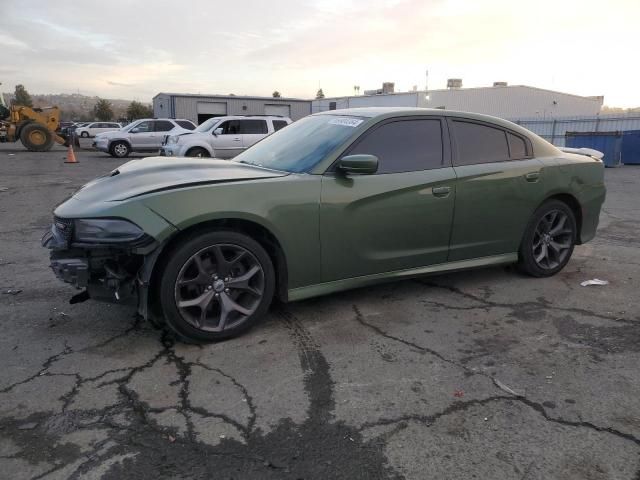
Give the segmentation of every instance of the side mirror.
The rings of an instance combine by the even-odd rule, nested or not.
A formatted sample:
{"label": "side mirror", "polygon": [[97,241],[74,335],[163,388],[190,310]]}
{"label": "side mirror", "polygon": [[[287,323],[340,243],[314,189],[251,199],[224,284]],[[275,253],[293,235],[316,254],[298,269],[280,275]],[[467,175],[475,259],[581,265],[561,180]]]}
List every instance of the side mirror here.
{"label": "side mirror", "polygon": [[137,127],[133,127],[135,128],[131,129],[130,133],[134,133],[133,134],[141,132],[139,131],[141,130]]}
{"label": "side mirror", "polygon": [[221,127],[217,128],[216,127],[213,131],[213,135],[215,136],[222,135],[223,133],[223,128]]}
{"label": "side mirror", "polygon": [[378,159],[376,156],[367,154],[357,154],[355,155],[349,155],[342,158],[338,161],[337,169],[347,174],[374,174],[378,168]]}

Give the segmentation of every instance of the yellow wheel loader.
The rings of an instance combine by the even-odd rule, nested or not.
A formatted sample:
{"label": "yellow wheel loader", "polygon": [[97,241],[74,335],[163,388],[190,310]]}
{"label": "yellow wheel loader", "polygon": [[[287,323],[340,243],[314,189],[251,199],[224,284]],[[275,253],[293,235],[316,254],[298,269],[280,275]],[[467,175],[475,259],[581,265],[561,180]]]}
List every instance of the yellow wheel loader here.
{"label": "yellow wheel loader", "polygon": [[2,101],[2,97],[0,94],[0,141],[15,142],[19,139],[29,151],[46,151],[50,150],[54,142],[64,145],[67,140],[55,133],[59,125],[60,111],[58,107],[51,107],[40,109],[15,105],[7,108]]}

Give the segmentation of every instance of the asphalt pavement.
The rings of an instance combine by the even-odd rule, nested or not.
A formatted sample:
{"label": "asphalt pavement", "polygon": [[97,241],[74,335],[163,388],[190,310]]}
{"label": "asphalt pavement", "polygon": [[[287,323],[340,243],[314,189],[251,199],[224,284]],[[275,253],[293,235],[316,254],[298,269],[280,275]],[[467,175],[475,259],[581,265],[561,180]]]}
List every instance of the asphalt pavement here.
{"label": "asphalt pavement", "polygon": [[[49,153],[28,153],[19,145],[0,145],[0,477],[10,479],[166,479],[488,479],[591,479],[640,480],[640,166],[606,170],[607,196],[596,239],[577,248],[565,271],[550,279],[532,279],[509,268],[492,268],[403,281],[275,307],[259,326],[238,339],[204,346],[185,345],[137,318],[131,308],[92,302],[70,305],[67,300],[77,291],[58,281],[48,267],[48,253],[39,242],[52,219],[52,209],[85,182],[124,163],[95,151],[77,150],[78,165],[64,164],[65,150],[57,146]],[[609,280],[609,285],[582,287],[580,282],[595,278]]]}

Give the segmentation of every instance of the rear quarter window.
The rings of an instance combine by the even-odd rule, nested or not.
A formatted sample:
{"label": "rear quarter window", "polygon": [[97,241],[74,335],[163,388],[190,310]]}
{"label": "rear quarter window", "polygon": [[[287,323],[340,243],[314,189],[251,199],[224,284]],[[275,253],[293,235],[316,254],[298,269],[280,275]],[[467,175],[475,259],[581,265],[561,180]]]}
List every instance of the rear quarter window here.
{"label": "rear quarter window", "polygon": [[510,154],[511,159],[522,159],[527,157],[528,155],[526,144],[524,139],[516,135],[511,133],[507,133],[508,140],[509,144]]}
{"label": "rear quarter window", "polygon": [[273,120],[272,123],[273,123],[274,131],[278,131],[287,126],[287,122],[283,120]]}
{"label": "rear quarter window", "polygon": [[188,130],[193,130],[196,128],[194,124],[188,121],[180,120],[176,121],[176,123],[181,127]]}

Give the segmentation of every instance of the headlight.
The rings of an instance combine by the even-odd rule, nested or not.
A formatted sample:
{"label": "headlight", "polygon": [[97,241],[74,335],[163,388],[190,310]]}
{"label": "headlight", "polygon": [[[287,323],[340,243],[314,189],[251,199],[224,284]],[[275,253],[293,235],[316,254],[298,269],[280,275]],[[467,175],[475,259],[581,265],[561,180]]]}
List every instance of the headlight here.
{"label": "headlight", "polygon": [[169,136],[167,142],[169,144],[174,144],[178,143],[179,139],[179,136],[173,135],[171,136]]}
{"label": "headlight", "polygon": [[85,243],[117,243],[130,242],[139,239],[145,234],[138,226],[126,220],[114,219],[78,219],[74,221],[74,241]]}

